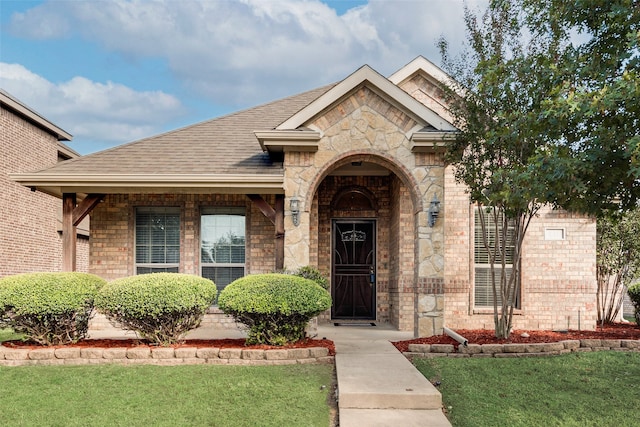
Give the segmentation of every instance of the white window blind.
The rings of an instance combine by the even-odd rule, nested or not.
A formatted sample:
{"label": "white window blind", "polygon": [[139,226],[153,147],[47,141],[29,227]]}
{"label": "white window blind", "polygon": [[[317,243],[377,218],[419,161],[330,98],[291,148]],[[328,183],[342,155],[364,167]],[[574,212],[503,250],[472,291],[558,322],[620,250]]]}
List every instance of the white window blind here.
{"label": "white window blind", "polygon": [[[474,271],[475,275],[474,286],[474,305],[477,307],[493,307],[493,303],[494,299],[491,272],[491,255],[485,246],[483,238],[482,221],[479,210],[487,207],[476,207],[474,221],[474,261],[475,267]],[[499,234],[500,230],[496,233],[494,217],[491,213],[484,212],[484,220],[486,225],[487,239],[491,250],[501,243]],[[513,267],[514,245],[513,246],[514,228],[511,224],[508,228],[508,240],[505,249],[506,258],[505,261],[505,273],[507,277],[511,274]],[[501,259],[495,259],[493,264],[496,283],[499,286],[502,269]],[[498,287],[497,298],[497,303],[501,305],[501,297]],[[516,305],[520,302],[517,295]],[[503,221],[499,217],[498,221]]]}
{"label": "white window blind", "polygon": [[166,207],[140,207],[136,209],[135,230],[135,254],[136,274],[142,274],[156,272],[178,272],[180,259],[180,208]]}

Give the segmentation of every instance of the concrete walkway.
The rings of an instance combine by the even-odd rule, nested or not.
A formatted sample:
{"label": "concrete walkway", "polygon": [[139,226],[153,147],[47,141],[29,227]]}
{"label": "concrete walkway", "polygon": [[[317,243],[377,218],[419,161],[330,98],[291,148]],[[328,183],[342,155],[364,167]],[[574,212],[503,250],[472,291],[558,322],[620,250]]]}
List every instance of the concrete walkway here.
{"label": "concrete walkway", "polygon": [[440,392],[389,342],[414,338],[412,333],[400,332],[388,325],[364,326],[336,326],[332,323],[318,325],[318,337],[333,340],[336,346],[336,354],[335,358],[338,386],[339,427],[375,427],[392,426],[415,427],[451,427],[441,409],[442,404]]}
{"label": "concrete walkway", "polygon": [[[337,375],[338,389],[339,427],[383,427],[392,426],[415,427],[450,427],[451,425],[442,412],[441,394],[390,342],[413,339],[413,334],[408,332],[399,332],[389,325],[381,324],[374,326],[336,326],[332,323],[318,324],[316,338],[326,338],[334,341],[336,348],[335,362]],[[188,334],[187,339],[245,338],[246,334],[238,329],[219,329],[208,327],[200,327]],[[113,328],[102,330],[90,330],[90,338],[135,338],[136,334]]]}

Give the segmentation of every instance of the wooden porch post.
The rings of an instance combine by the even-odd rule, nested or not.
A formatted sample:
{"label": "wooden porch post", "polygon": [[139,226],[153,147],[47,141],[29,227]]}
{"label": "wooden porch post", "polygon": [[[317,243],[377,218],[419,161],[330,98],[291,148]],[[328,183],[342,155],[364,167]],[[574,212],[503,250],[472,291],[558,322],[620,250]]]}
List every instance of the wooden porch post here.
{"label": "wooden porch post", "polygon": [[285,244],[284,213],[284,195],[276,195],[275,206],[275,257],[276,255],[275,264],[276,271],[284,270],[284,248]]}
{"label": "wooden porch post", "polygon": [[275,226],[275,248],[276,252],[275,257],[275,270],[282,270],[284,267],[284,238],[285,234],[284,225],[284,195],[276,195],[275,205],[275,209],[268,204],[260,195],[250,194],[246,195]]}
{"label": "wooden porch post", "polygon": [[77,234],[73,219],[73,212],[76,205],[76,193],[63,193],[63,209],[62,232],[62,270],[65,272],[72,272],[76,270],[76,244]]}

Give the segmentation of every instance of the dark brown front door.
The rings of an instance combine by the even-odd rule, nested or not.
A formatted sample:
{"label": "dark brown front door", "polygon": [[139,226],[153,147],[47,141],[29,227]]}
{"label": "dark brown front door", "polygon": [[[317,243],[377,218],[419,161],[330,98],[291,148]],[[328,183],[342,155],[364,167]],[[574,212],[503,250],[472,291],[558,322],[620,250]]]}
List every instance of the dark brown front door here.
{"label": "dark brown front door", "polygon": [[375,221],[369,220],[333,220],[332,244],[333,248],[332,265],[332,296],[333,300],[332,313],[332,319],[375,319],[376,269],[375,259],[376,225]]}

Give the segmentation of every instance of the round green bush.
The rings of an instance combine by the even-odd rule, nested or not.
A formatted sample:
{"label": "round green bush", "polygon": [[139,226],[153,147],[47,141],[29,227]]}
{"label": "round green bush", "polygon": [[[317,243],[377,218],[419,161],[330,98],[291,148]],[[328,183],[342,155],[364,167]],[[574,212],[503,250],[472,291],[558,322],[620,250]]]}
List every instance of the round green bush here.
{"label": "round green bush", "polygon": [[273,273],[246,276],[235,281],[228,285],[221,293],[218,300],[218,306],[225,313],[231,315],[239,322],[249,326],[247,344],[253,344],[283,345],[304,339],[306,335],[306,327],[310,319],[331,307],[331,298],[328,292],[312,280],[290,275]]}
{"label": "round green bush", "polygon": [[628,288],[628,293],[632,302],[634,306],[634,316],[637,324],[640,325],[640,283],[636,283]]}
{"label": "round green bush", "polygon": [[135,331],[142,337],[156,344],[167,345],[179,342],[188,331],[199,326],[206,311],[214,301],[217,293],[216,286],[211,280],[193,275],[174,273],[151,273],[114,280],[102,288],[96,299],[96,308],[107,316],[110,321],[127,329]]}
{"label": "round green bush", "polygon": [[86,337],[89,321],[92,315],[94,301],[99,289],[107,283],[98,276],[85,273],[70,272],[66,273],[28,273],[0,278],[0,325],[12,328],[15,332],[25,334],[26,338],[44,345],[56,345],[76,342]]}
{"label": "round green bush", "polygon": [[291,272],[291,274],[312,280],[322,287],[323,289],[328,290],[329,288],[329,283],[327,279],[317,268],[310,266],[303,266]]}

